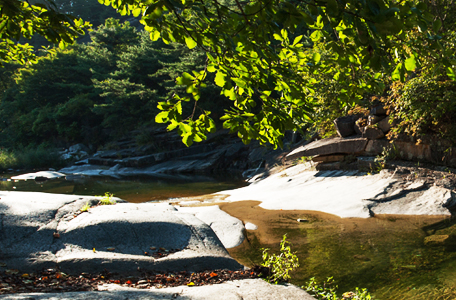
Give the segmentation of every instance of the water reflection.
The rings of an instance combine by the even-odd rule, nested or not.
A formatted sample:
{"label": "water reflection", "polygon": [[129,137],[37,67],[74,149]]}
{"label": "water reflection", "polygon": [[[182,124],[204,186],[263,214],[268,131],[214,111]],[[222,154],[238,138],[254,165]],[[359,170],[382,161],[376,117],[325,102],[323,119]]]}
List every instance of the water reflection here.
{"label": "water reflection", "polygon": [[122,178],[118,178],[97,176],[70,175],[63,179],[41,180],[0,181],[0,189],[12,191],[28,191],[67,194],[86,195],[102,195],[106,192],[113,193],[115,196],[130,202],[143,202],[159,200],[165,200],[170,198],[194,196],[209,194],[228,189],[240,187],[245,185],[244,181],[240,178],[228,178],[219,176],[215,177],[201,176],[177,176],[168,175],[159,177],[145,176],[130,176]]}
{"label": "water reflection", "polygon": [[[365,287],[378,299],[456,299],[456,222],[447,217],[441,216],[383,216],[367,219],[348,218],[344,219],[324,213],[308,211],[274,211],[261,209],[256,201],[241,202],[221,204],[223,210],[245,222],[251,222],[259,226],[259,230],[247,232],[247,238],[242,245],[229,251],[234,258],[247,265],[259,264],[261,260],[261,248],[270,248],[277,251],[283,233],[287,235],[299,257],[301,266],[293,276],[292,282],[298,285],[303,285],[312,277],[316,277],[321,284],[327,277],[334,276],[341,292],[353,290],[357,287]],[[444,242],[425,244],[425,238],[431,235],[445,237]],[[297,222],[297,219],[305,219],[309,222]]]}

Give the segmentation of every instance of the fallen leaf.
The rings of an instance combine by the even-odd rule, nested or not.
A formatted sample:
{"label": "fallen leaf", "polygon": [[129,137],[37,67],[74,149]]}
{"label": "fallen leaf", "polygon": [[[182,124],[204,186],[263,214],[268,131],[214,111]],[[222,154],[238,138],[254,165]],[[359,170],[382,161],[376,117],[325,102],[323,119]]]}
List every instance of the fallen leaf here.
{"label": "fallen leaf", "polygon": [[20,272],[16,269],[9,269],[4,272],[7,274],[17,274]]}
{"label": "fallen leaf", "polygon": [[216,277],[217,275],[217,273],[211,272],[210,275],[210,277]]}
{"label": "fallen leaf", "polygon": [[193,286],[196,284],[194,282],[191,282],[187,283],[187,286]]}
{"label": "fallen leaf", "polygon": [[126,280],[126,284],[132,284],[132,283],[129,279],[127,282]]}
{"label": "fallen leaf", "polygon": [[150,247],[150,250],[156,250],[156,247]]}
{"label": "fallen leaf", "polygon": [[94,247],[93,250],[94,254],[96,251]]}
{"label": "fallen leaf", "polygon": [[60,238],[60,234],[56,232],[54,232],[53,235],[54,238]]}
{"label": "fallen leaf", "polygon": [[113,247],[109,247],[108,246],[107,251],[113,251],[116,249]]}
{"label": "fallen leaf", "polygon": [[159,250],[164,251],[166,251],[166,249],[162,247],[160,247]]}
{"label": "fallen leaf", "polygon": [[21,275],[22,278],[26,278],[29,277],[29,274],[25,273]]}

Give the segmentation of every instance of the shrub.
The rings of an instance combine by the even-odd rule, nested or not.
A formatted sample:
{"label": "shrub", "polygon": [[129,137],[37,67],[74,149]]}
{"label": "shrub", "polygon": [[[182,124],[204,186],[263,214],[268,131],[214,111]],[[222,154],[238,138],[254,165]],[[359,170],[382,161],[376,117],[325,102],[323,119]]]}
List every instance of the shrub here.
{"label": "shrub", "polygon": [[269,268],[269,273],[266,277],[266,280],[272,283],[276,284],[280,282],[289,281],[291,277],[289,273],[299,267],[299,262],[298,258],[295,253],[291,252],[291,246],[290,242],[286,241],[286,235],[284,235],[282,240],[280,244],[280,255],[273,254],[269,254],[269,249],[263,249],[263,262],[261,265],[264,267]]}

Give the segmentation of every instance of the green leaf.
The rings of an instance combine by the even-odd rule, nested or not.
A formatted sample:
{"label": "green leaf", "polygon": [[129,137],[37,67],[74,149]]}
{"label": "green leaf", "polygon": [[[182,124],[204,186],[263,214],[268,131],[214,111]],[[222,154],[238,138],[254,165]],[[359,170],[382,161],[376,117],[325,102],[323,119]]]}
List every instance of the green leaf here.
{"label": "green leaf", "polygon": [[215,79],[214,81],[217,86],[223,87],[226,83],[226,75],[219,71],[219,72],[216,73]]}
{"label": "green leaf", "polygon": [[164,111],[160,112],[160,113],[156,115],[155,120],[156,123],[165,123],[169,121],[169,111]]}
{"label": "green leaf", "polygon": [[407,70],[408,71],[414,71],[416,68],[416,62],[415,57],[416,56],[412,55],[407,59],[406,59],[404,63]]}
{"label": "green leaf", "polygon": [[436,19],[438,20],[434,21],[433,26],[433,30],[436,34],[439,31],[442,25],[442,23],[440,19]]}
{"label": "green leaf", "polygon": [[312,59],[314,63],[315,64],[316,64],[320,61],[321,57],[321,56],[320,54],[316,52],[315,54],[314,52]]}
{"label": "green leaf", "polygon": [[191,49],[195,48],[197,45],[196,41],[191,37],[187,37],[189,36],[185,37],[185,42],[188,48]]}
{"label": "green leaf", "polygon": [[448,77],[452,80],[456,80],[456,74],[454,70],[452,69],[454,68],[449,67],[448,66],[447,71],[446,73]]}

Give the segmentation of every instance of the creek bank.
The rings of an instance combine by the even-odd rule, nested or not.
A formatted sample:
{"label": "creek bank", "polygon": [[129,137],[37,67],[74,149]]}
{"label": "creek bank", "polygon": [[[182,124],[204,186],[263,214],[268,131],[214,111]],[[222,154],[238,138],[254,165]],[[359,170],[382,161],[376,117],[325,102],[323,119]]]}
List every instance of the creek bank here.
{"label": "creek bank", "polygon": [[[440,178],[430,176],[427,170],[422,168],[419,173],[411,174],[409,169],[398,166],[393,170],[384,169],[379,174],[369,175],[364,172],[352,170],[315,171],[313,163],[303,163],[283,170],[271,175],[267,174],[260,174],[250,179],[251,185],[233,190],[216,193],[226,201],[233,201],[252,200],[261,201],[260,207],[272,210],[313,210],[332,214],[345,218],[350,217],[367,218],[377,214],[432,215],[451,215],[451,211],[456,203],[453,181],[442,174]],[[440,173],[431,173],[437,176]]]}
{"label": "creek bank", "polygon": [[182,142],[180,136],[173,132],[168,132],[163,128],[150,131],[150,142],[145,145],[141,145],[131,138],[122,139],[108,146],[108,150],[101,150],[91,155],[84,151],[78,151],[74,149],[86,149],[81,145],[72,146],[73,152],[68,149],[61,155],[69,155],[74,152],[73,159],[85,158],[78,161],[72,166],[61,170],[64,174],[82,174],[94,176],[123,176],[169,174],[206,174],[229,173],[238,174],[245,173],[246,175],[258,172],[278,162],[278,157],[282,151],[268,149],[256,143],[245,145],[225,130],[209,135],[206,141],[187,147]]}
{"label": "creek bank", "polygon": [[[234,247],[243,242],[245,229],[241,221],[228,215],[215,206],[198,208],[180,207],[176,208],[167,203],[148,203],[134,204],[118,199],[116,205],[96,205],[100,199],[95,197],[39,193],[33,192],[4,192],[0,192],[0,237],[1,249],[0,272],[6,274],[13,272],[32,273],[44,269],[58,268],[59,272],[71,275],[111,272],[127,276],[139,276],[144,273],[189,272],[189,273],[220,269],[237,271],[244,268],[230,256],[225,247]],[[194,299],[224,296],[247,299],[294,299],[298,297],[304,299],[314,299],[304,291],[294,286],[275,286],[258,279],[251,280],[247,279],[208,286],[196,287],[179,286],[175,288],[142,290],[121,288],[115,284],[108,285],[103,292],[69,292],[57,294],[36,294],[2,295],[0,299],[50,299],[76,299],[93,297],[97,299],[144,299],[160,299],[167,298],[174,299],[178,296]],[[1,292],[7,292],[8,283],[1,281]],[[86,212],[82,212],[81,208],[86,204],[95,205]]]}

